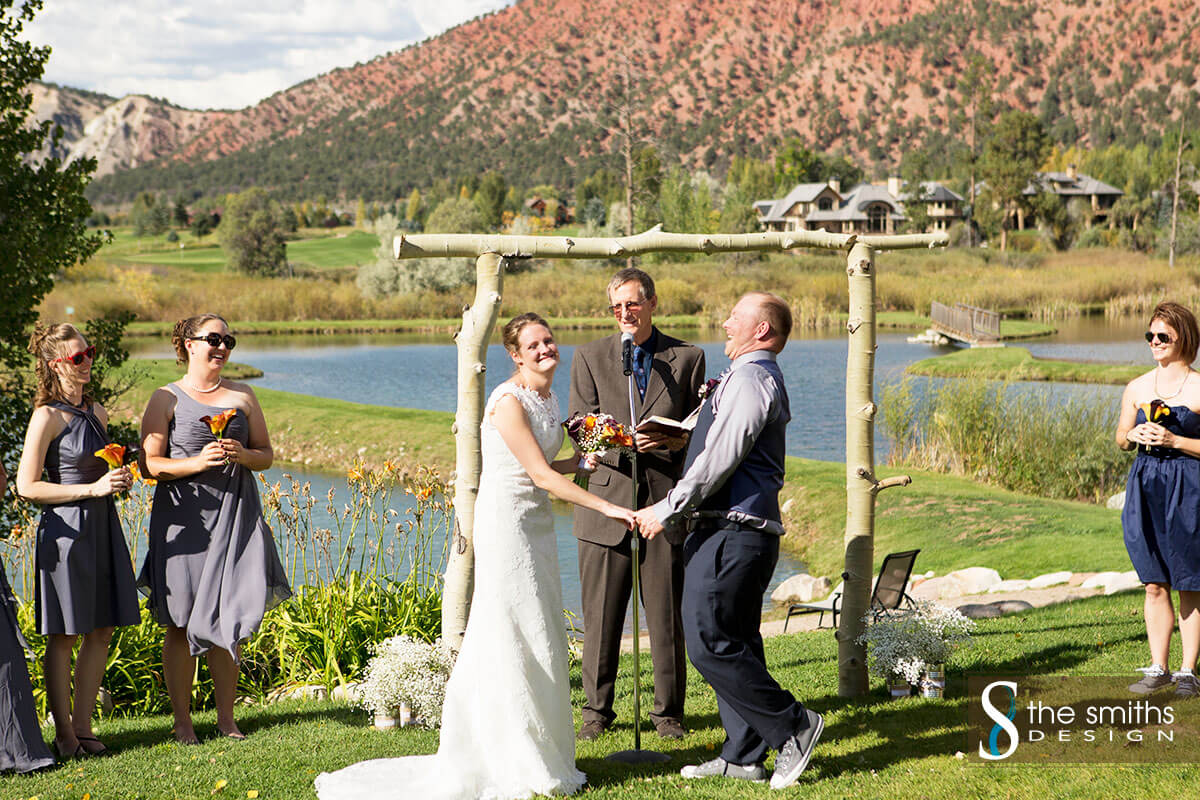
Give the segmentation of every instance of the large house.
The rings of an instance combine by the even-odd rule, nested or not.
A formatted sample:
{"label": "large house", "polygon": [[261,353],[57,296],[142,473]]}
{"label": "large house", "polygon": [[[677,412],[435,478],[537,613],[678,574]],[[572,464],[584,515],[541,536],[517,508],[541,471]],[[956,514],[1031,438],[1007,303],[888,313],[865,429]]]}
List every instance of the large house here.
{"label": "large house", "polygon": [[[1047,191],[1059,196],[1067,202],[1077,198],[1085,200],[1090,208],[1089,226],[1106,221],[1113,205],[1123,195],[1123,191],[1090,176],[1078,172],[1074,164],[1068,166],[1066,172],[1037,172],[1035,179],[1022,193],[1026,196],[1033,196],[1042,191]],[[1034,215],[1026,215],[1023,209],[1017,208],[1017,229],[1023,229],[1036,226]]]}
{"label": "large house", "polygon": [[758,201],[754,205],[763,229],[774,231],[822,230],[835,233],[870,233],[893,234],[907,218],[904,212],[904,202],[922,202],[927,207],[931,230],[945,230],[949,223],[963,217],[962,197],[940,185],[932,182],[922,183],[915,201],[903,192],[900,178],[889,178],[886,185],[861,183],[842,195],[839,182],[797,184],[783,199]]}

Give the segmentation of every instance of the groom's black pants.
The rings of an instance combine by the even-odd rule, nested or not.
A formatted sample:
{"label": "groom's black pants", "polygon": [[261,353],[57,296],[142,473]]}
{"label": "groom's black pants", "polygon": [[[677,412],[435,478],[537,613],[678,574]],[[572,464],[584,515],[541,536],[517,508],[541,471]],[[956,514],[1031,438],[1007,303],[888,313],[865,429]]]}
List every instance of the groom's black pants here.
{"label": "groom's black pants", "polygon": [[762,600],[778,559],[780,537],[726,523],[693,531],[684,542],[684,584],[682,604],[683,625],[689,659],[716,692],[721,720],[727,736],[721,755],[727,762],[744,765],[764,762],[768,748],[779,750],[801,725],[803,706],[768,673],[760,631]]}

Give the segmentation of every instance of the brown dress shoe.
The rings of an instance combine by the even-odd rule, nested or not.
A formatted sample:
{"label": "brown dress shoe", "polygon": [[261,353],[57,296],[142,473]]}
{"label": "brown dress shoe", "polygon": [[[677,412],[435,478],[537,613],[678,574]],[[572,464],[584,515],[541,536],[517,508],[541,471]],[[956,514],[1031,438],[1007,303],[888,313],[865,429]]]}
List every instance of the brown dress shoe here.
{"label": "brown dress shoe", "polygon": [[656,729],[658,734],[661,738],[677,740],[685,737],[685,731],[679,720],[669,719],[660,721],[656,725]]}
{"label": "brown dress shoe", "polygon": [[577,735],[577,739],[581,741],[591,741],[596,739],[607,729],[607,724],[599,720],[593,720],[582,723]]}

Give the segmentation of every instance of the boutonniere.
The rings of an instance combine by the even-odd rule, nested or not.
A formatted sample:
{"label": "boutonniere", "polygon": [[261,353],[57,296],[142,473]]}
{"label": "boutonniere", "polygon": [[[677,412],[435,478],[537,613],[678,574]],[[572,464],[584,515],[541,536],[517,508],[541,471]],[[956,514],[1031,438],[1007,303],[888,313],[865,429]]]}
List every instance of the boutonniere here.
{"label": "boutonniere", "polygon": [[722,381],[724,376],[723,375],[717,378],[708,379],[698,390],[698,396],[702,402],[714,393]]}

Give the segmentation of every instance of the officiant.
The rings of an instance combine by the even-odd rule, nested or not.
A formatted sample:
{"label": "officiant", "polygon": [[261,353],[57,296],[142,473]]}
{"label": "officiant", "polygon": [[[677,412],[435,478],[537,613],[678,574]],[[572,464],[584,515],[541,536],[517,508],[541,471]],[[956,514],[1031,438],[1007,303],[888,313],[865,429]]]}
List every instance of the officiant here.
{"label": "officiant", "polygon": [[[577,348],[572,361],[569,414],[604,412],[626,425],[631,424],[628,379],[623,370],[622,338],[632,336],[633,404],[634,422],[657,416],[681,421],[700,405],[699,391],[704,382],[705,364],[703,351],[656,329],[651,319],[658,305],[653,278],[638,268],[618,270],[607,287],[608,307],[619,331]],[[620,647],[632,584],[631,534],[625,527],[594,512],[577,506],[573,522],[578,545],[584,631],[582,677],[585,699],[578,739],[593,740],[614,722],[613,703]],[[644,541],[639,549],[643,607],[649,634],[654,678],[654,703],[650,716],[659,735],[672,740],[684,737],[682,721],[686,674],[686,657],[680,610],[683,584],[682,549],[683,530]],[[687,436],[637,433],[639,497],[632,507],[640,508],[664,498],[681,474]],[[606,500],[626,506],[632,502],[633,480],[630,458],[609,452],[589,479],[589,489]]]}

